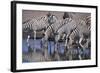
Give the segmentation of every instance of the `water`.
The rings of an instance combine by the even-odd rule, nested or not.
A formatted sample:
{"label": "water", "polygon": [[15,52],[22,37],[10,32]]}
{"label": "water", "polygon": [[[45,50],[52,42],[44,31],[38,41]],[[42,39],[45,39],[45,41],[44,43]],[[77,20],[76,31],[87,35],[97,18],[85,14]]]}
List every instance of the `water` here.
{"label": "water", "polygon": [[[29,43],[31,47],[32,48],[42,50],[43,48],[42,49],[43,44],[42,46],[42,40],[40,39],[35,39],[37,40],[31,39],[30,38]],[[53,41],[48,41],[48,54],[53,54],[54,52],[55,45]],[[22,44],[22,52],[27,53],[28,51],[28,46],[27,39],[23,39]],[[64,43],[59,43],[58,50],[58,52],[63,54],[64,52]]]}
{"label": "water", "polygon": [[[52,41],[48,41],[48,54],[50,55],[54,53],[55,48],[58,48],[58,52],[61,54],[64,54],[64,50],[65,46],[64,48],[64,42],[59,42],[58,45],[54,45],[56,44]],[[41,39],[34,39],[36,40],[32,39],[29,39],[29,43],[31,47],[32,48],[36,50],[38,49],[38,50],[42,51],[43,48],[42,45],[43,47],[42,43],[43,44]],[[91,53],[91,49],[87,49],[89,48],[83,50],[82,52],[82,50],[78,48],[79,49],[75,49],[72,51],[76,51],[76,54],[79,54],[86,57],[90,57]],[[27,39],[23,39],[22,44],[22,52],[24,53],[28,53],[28,48]]]}
{"label": "water", "polygon": [[[29,43],[32,49],[33,48],[36,49],[34,48],[38,49],[42,49],[41,45],[42,47],[41,43],[41,39],[35,40],[31,39],[30,38]],[[27,53],[28,51],[28,46],[27,39],[23,39],[22,44],[22,51]]]}

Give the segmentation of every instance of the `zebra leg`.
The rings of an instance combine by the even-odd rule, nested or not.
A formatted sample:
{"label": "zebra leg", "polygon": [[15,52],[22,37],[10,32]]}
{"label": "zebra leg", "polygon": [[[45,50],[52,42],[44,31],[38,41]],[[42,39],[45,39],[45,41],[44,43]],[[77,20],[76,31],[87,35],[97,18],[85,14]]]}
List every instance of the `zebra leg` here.
{"label": "zebra leg", "polygon": [[83,45],[82,42],[84,39],[82,36],[79,41],[79,43],[82,48],[81,51],[82,49],[81,59],[85,59],[85,52],[86,48],[84,47],[87,47]]}
{"label": "zebra leg", "polygon": [[84,47],[81,42],[83,41],[83,37],[82,36],[79,40],[79,44],[81,48],[82,46],[82,50]]}
{"label": "zebra leg", "polygon": [[58,51],[59,46],[58,48],[59,45],[57,40],[55,43],[55,58],[58,62],[60,59],[60,57]]}
{"label": "zebra leg", "polygon": [[47,60],[48,52],[48,47],[47,49],[48,42],[45,38],[44,36],[42,39],[42,50],[43,48],[42,52],[43,50],[43,55],[45,59],[46,60]]}
{"label": "zebra leg", "polygon": [[45,61],[48,61],[48,55],[49,57],[48,48],[48,42],[47,39],[44,43],[44,48],[43,46],[44,54]]}
{"label": "zebra leg", "polygon": [[78,49],[78,54],[79,60],[82,60],[82,51],[79,47]]}

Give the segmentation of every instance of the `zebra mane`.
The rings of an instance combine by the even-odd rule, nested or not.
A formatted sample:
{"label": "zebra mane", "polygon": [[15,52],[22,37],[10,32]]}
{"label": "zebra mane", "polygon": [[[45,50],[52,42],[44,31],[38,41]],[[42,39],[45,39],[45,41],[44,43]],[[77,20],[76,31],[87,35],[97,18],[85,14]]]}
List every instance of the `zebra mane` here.
{"label": "zebra mane", "polygon": [[29,19],[23,22],[21,23],[24,24],[30,21],[32,19]]}

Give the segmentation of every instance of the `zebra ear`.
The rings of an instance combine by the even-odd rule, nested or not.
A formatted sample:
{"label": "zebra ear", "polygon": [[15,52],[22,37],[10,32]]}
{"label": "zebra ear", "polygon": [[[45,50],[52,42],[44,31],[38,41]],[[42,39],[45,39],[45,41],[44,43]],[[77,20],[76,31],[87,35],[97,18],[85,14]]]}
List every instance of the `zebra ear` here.
{"label": "zebra ear", "polygon": [[50,11],[47,15],[47,17],[50,17],[51,15]]}
{"label": "zebra ear", "polygon": [[64,12],[63,19],[69,18],[69,16],[68,12]]}

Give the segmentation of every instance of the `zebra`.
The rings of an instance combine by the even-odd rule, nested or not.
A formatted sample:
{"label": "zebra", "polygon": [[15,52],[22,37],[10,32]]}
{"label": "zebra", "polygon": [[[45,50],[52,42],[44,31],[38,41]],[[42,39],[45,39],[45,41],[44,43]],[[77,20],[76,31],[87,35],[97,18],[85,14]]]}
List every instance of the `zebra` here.
{"label": "zebra", "polygon": [[[78,51],[79,49],[77,48],[80,48],[79,39],[80,41],[80,32],[78,28],[77,27],[75,28],[74,29],[70,31],[70,34],[66,37],[65,46],[66,50],[67,48],[67,54],[69,55],[69,59],[71,60],[72,59],[78,59]],[[69,53],[70,54],[68,54],[68,53]],[[80,55],[79,54],[79,56],[80,56]]]}
{"label": "zebra", "polygon": [[[58,36],[59,38],[58,31],[59,29],[71,21],[71,18],[65,17],[62,18],[64,19],[58,19],[57,22],[56,22],[52,24],[46,29],[44,39],[45,37],[45,41],[48,41],[48,38],[52,36],[52,37],[56,37],[54,39],[57,46],[57,43],[59,40]],[[63,34],[63,39],[64,37],[64,36],[67,34]],[[45,47],[47,47],[46,43],[47,44],[46,42]],[[56,49],[55,49],[56,51],[58,50]],[[65,16],[65,13],[64,14]]]}
{"label": "zebra", "polygon": [[60,39],[62,34],[63,34],[63,33],[67,35],[66,38],[67,39],[70,34],[71,31],[76,28],[76,27],[82,29],[79,31],[83,31],[83,25],[85,27],[86,24],[84,20],[79,19],[78,21],[77,19],[78,23],[77,21],[76,23],[76,19],[74,19],[70,17],[69,16],[69,21],[66,23],[64,23],[66,24],[59,28],[59,30],[57,31],[58,35],[58,39]]}
{"label": "zebra", "polygon": [[[89,44],[91,37],[91,16],[87,16],[85,19],[85,21],[86,25],[83,26],[84,30],[83,28],[83,33],[82,37],[83,39],[87,39]],[[81,40],[82,40],[82,39],[81,38]],[[81,45],[82,47],[82,44]],[[85,46],[84,45],[84,47],[85,47]]]}
{"label": "zebra", "polygon": [[37,17],[34,16],[32,19],[25,22],[24,23],[22,26],[23,30],[23,33],[25,33],[29,35],[33,34],[35,30],[36,31],[43,31],[43,35],[45,31],[48,27],[49,26],[53,23],[55,23],[57,21],[57,17],[49,13],[48,14]]}
{"label": "zebra", "polygon": [[22,25],[23,29],[27,29],[28,27],[28,29],[37,30],[35,31],[45,29],[51,24],[56,22],[57,21],[57,17],[56,17],[53,15],[49,13],[48,14],[37,17],[34,16],[31,20],[26,21],[26,24],[24,21],[23,27]]}
{"label": "zebra", "polygon": [[83,31],[83,34],[79,42],[82,48],[83,48],[83,52],[82,57],[84,59],[90,59],[91,57],[91,51],[90,53],[91,49],[91,16],[87,16],[86,19],[85,23],[86,21],[86,25],[85,29],[86,28],[84,33]]}
{"label": "zebra", "polygon": [[31,38],[31,34],[35,33],[34,34],[34,38],[36,38],[36,35],[35,35],[37,31],[45,31],[48,27],[49,26],[53,23],[55,23],[57,21],[57,17],[49,13],[48,14],[37,17],[34,16],[32,19],[28,20],[25,22],[23,22],[22,29],[23,29],[23,33],[27,33],[28,35],[26,36],[30,35]]}
{"label": "zebra", "polygon": [[39,30],[46,27],[47,25],[48,27],[47,17],[45,16],[40,16],[42,17],[35,18],[35,17],[31,19],[31,20],[26,23],[23,24],[23,29],[27,29],[27,28],[31,30],[31,29],[34,30]]}
{"label": "zebra", "polygon": [[[77,52],[78,52],[78,50],[80,51],[79,55],[76,55],[80,58],[78,59],[82,59],[81,55],[83,50],[84,50],[89,47],[90,41],[91,43],[90,36],[90,29],[89,31],[90,27],[87,28],[87,25],[86,24],[80,25],[82,26],[78,25],[75,29],[71,30],[69,35],[67,36],[65,46],[66,44],[67,48],[71,49],[69,48],[73,49],[72,48],[80,48],[82,49],[78,49]],[[73,54],[73,52],[70,53]],[[89,28],[89,29],[88,30],[88,28]],[[85,43],[82,43],[83,42]],[[75,45],[76,45],[77,46],[75,46]],[[73,50],[72,49],[72,51],[73,51]],[[81,53],[81,54],[80,55],[80,53]],[[74,53],[74,55],[75,55],[75,54]],[[89,57],[88,56],[88,58],[89,58]],[[74,46],[74,47],[73,47],[73,46]]]}
{"label": "zebra", "polygon": [[[69,18],[67,23],[64,23],[66,24],[59,28],[60,29],[56,32],[58,33],[57,38],[58,40],[65,37],[64,41],[66,39],[67,39],[70,34],[71,31],[76,28],[76,24],[77,24],[74,19],[73,21],[71,18]],[[63,37],[60,36],[64,35],[63,36]]]}
{"label": "zebra", "polygon": [[[59,60],[60,59],[59,55],[56,54],[58,54],[58,50],[56,46],[57,46],[58,43],[57,34],[58,36],[57,32],[61,26],[62,28],[63,24],[64,26],[66,22],[67,23],[69,21],[66,17],[66,19],[62,19],[56,20],[58,21],[52,24],[46,29],[44,38],[46,42],[44,45],[46,46],[44,47],[47,47],[47,43],[49,38],[51,37],[54,39],[55,47],[56,57],[59,57],[57,59]],[[53,37],[54,37],[55,38],[53,38]]]}
{"label": "zebra", "polygon": [[69,19],[63,19],[65,20],[61,19],[58,19],[57,21],[49,26],[48,27],[45,32],[45,38],[47,41],[50,36],[51,35],[56,36],[58,32],[57,32],[59,29],[61,27],[66,24],[64,23],[69,21],[67,20]]}
{"label": "zebra", "polygon": [[[82,36],[84,32],[85,34],[89,32],[90,34],[90,30],[87,30],[91,28],[87,26],[85,21],[80,19],[79,19],[77,23],[76,20],[72,19],[70,19],[69,23],[65,23],[67,24],[63,26],[57,31],[58,33],[58,39],[60,39],[62,34],[65,33],[66,35],[65,47],[69,48],[68,43],[70,37],[70,42],[72,45],[72,42],[77,43],[79,47],[82,47],[80,41],[79,43],[79,39],[81,41],[82,38],[83,40]],[[88,28],[87,29],[87,27],[88,27]]]}

